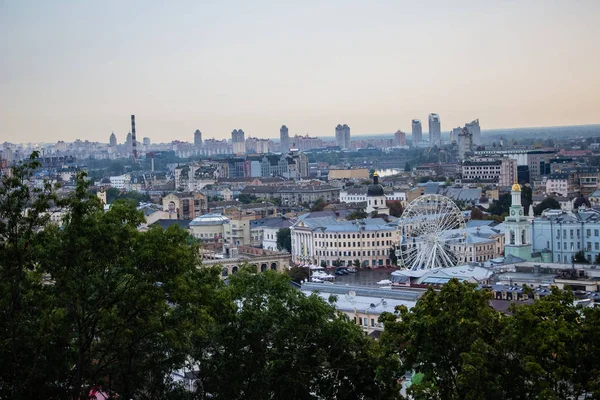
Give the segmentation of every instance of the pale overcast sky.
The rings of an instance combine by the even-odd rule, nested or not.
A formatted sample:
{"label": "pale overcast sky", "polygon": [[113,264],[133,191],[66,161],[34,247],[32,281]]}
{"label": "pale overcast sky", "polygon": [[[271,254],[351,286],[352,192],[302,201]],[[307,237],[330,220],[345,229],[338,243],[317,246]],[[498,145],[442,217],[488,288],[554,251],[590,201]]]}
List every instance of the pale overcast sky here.
{"label": "pale overcast sky", "polygon": [[428,112],[439,113],[443,132],[479,117],[482,129],[600,123],[600,0],[348,1],[162,1],[0,0],[0,141],[25,142],[85,139],[107,142],[112,130],[121,143],[129,130],[130,114],[136,114],[138,137],[149,136],[153,141],[192,140],[194,129],[200,129],[205,137],[226,138],[235,128],[243,128],[247,136],[277,137],[282,123],[293,133],[332,136],[337,123],[348,124],[354,134],[395,132],[398,128],[409,132],[411,118],[421,118],[426,132]]}

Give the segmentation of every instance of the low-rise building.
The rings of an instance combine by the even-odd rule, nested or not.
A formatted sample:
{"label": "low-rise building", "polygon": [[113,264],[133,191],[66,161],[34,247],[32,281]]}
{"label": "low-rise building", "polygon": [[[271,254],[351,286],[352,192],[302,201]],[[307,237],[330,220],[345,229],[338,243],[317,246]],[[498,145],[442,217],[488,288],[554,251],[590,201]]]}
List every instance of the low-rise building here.
{"label": "low-rise building", "polygon": [[584,207],[568,212],[560,210],[546,210],[541,217],[536,217],[531,224],[533,252],[548,251],[553,255],[551,261],[556,263],[571,264],[577,252],[583,252],[585,258],[592,264],[600,254],[600,211]]}
{"label": "low-rise building", "polygon": [[335,263],[341,263],[345,265],[351,265],[355,260],[359,260],[361,266],[391,266],[391,256],[392,246],[400,240],[400,229],[396,221],[389,223],[380,218],[373,218],[351,221],[339,221],[331,217],[319,218],[302,219],[291,226],[292,248],[292,258],[294,262],[321,264],[331,266]]}
{"label": "low-rise building", "polygon": [[493,183],[499,186],[509,186],[517,181],[517,161],[506,156],[501,158],[475,158],[471,160],[464,161],[462,164],[462,182],[469,183],[473,182],[478,183]]}
{"label": "low-rise building", "polygon": [[171,219],[178,219],[191,220],[199,216],[208,212],[208,204],[206,196],[202,193],[180,192],[173,192],[163,197],[162,202],[163,210],[168,212]]}

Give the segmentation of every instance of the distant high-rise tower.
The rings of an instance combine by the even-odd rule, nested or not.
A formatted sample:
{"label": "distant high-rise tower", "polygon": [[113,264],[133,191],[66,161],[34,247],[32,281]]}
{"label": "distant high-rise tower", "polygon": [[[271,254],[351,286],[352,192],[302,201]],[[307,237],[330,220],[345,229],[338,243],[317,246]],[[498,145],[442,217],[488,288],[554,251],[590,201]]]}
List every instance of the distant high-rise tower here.
{"label": "distant high-rise tower", "polygon": [[343,125],[338,124],[335,129],[336,144],[342,149],[348,149],[350,146],[350,130],[349,126],[345,124]]}
{"label": "distant high-rise tower", "polygon": [[453,128],[453,129],[450,133],[450,142],[458,142],[458,137],[461,133],[462,135],[463,128],[461,127],[456,127],[458,128]]}
{"label": "distant high-rise tower", "polygon": [[341,148],[343,148],[344,142],[344,134],[342,125],[338,124],[335,129],[335,133],[336,145],[340,147]]}
{"label": "distant high-rise tower", "polygon": [[132,147],[132,135],[130,131],[126,137],[125,146],[126,144],[126,149],[128,152],[131,151]]}
{"label": "distant high-rise tower", "polygon": [[418,119],[413,119],[412,122],[412,137],[413,145],[416,145],[422,142],[422,128],[421,121]]}
{"label": "distant high-rise tower", "polygon": [[478,146],[482,144],[481,138],[481,134],[479,122],[479,118],[469,123],[466,123],[465,126],[469,131],[472,135],[473,143],[473,145]]}
{"label": "distant high-rise tower", "polygon": [[232,131],[232,139],[233,153],[236,154],[244,154],[246,153],[245,142],[245,134],[243,130],[239,129],[240,130],[236,130]]}
{"label": "distant high-rise tower", "polygon": [[[463,161],[466,157],[465,154],[472,151],[473,143],[473,136],[466,127],[461,129],[461,132],[457,135],[458,153],[458,158]],[[455,129],[460,129],[459,127]]]}
{"label": "distant high-rise tower", "polygon": [[202,147],[202,135],[201,131],[197,129],[194,133],[194,146],[198,148],[201,147]]}
{"label": "distant high-rise tower", "polygon": [[348,125],[345,124],[343,125],[344,133],[345,148],[348,149],[350,148],[350,129]]}
{"label": "distant high-rise tower", "polygon": [[115,133],[114,135],[114,131],[110,136],[109,141],[109,145],[112,147],[116,147],[117,143],[117,139]]}
{"label": "distant high-rise tower", "polygon": [[435,146],[433,145],[441,146],[441,125],[439,115],[432,112],[429,116],[429,136],[430,146]]}
{"label": "distant high-rise tower", "polygon": [[395,140],[397,145],[400,146],[406,146],[406,135],[403,131],[399,130],[395,133]]}
{"label": "distant high-rise tower", "polygon": [[143,140],[143,145],[146,146],[150,146],[151,144],[151,139],[148,137],[144,137]]}
{"label": "distant high-rise tower", "polygon": [[280,129],[280,149],[282,153],[287,153],[290,149],[289,134],[288,129],[284,124]]}

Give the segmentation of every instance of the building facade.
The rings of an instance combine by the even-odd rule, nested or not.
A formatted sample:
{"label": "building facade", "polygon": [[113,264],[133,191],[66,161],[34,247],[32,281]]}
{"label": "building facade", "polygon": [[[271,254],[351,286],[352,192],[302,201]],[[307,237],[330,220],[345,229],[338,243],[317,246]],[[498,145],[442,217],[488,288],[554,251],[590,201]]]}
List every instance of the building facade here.
{"label": "building facade", "polygon": [[343,149],[350,149],[350,129],[348,125],[344,124],[345,125],[338,124],[335,129],[336,145]]}
{"label": "building facade", "polygon": [[163,211],[169,212],[169,218],[174,219],[191,220],[208,212],[208,203],[205,194],[199,193],[173,192],[163,197],[162,201]]}
{"label": "building facade", "polygon": [[465,127],[472,136],[472,144],[475,146],[480,146],[482,143],[480,126],[479,121],[479,119],[477,119],[465,124]]}
{"label": "building facade", "polygon": [[457,135],[458,155],[459,160],[465,160],[467,157],[467,153],[471,153],[473,148],[473,135],[466,127],[461,129],[461,132]]}
{"label": "building facade", "polygon": [[430,146],[435,146],[433,145],[441,146],[441,123],[439,115],[434,113],[430,113],[428,118],[429,122],[429,138]]}
{"label": "building facade", "polygon": [[280,129],[280,151],[283,153],[287,153],[290,149],[290,141],[288,127],[287,129],[286,125],[282,125]]}
{"label": "building facade", "polygon": [[413,146],[414,146],[422,142],[422,125],[420,120],[418,119],[413,119],[412,122],[412,138]]}
{"label": "building facade", "polygon": [[552,254],[552,262],[567,264],[572,263],[576,253],[582,251],[586,260],[590,263],[594,263],[600,254],[600,212],[594,209],[582,207],[574,211],[553,210],[546,210],[541,217],[536,217],[532,222],[531,228],[533,241],[533,251],[539,252],[547,251]]}
{"label": "building facade", "polygon": [[480,183],[493,183],[502,186],[511,186],[517,179],[517,164],[516,160],[506,157],[501,158],[479,158],[467,160],[462,163],[462,181],[467,183],[471,182]]}
{"label": "building facade", "polygon": [[194,146],[198,148],[201,148],[202,146],[202,135],[201,131],[197,129],[194,133]]}
{"label": "building facade", "polygon": [[237,130],[233,130],[232,133],[232,149],[234,154],[241,155],[246,153],[245,132],[241,129]]}
{"label": "building facade", "polygon": [[406,146],[406,133],[400,130],[398,130],[395,134],[395,142],[397,146],[401,146],[402,147]]}
{"label": "building facade", "polygon": [[386,223],[382,218],[373,218],[351,221],[339,221],[331,217],[301,219],[290,227],[292,239],[292,261],[299,263],[308,263],[331,266],[335,263],[342,265],[352,265],[355,260],[359,260],[361,266],[370,266],[374,267],[392,265],[390,256],[393,244],[398,242],[400,237],[400,229],[397,223]]}

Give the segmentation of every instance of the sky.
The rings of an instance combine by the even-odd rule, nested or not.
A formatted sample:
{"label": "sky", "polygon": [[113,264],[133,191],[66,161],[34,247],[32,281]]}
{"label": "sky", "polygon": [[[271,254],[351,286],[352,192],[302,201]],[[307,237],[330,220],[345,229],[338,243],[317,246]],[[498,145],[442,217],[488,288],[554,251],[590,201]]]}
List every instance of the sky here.
{"label": "sky", "polygon": [[390,133],[399,129],[410,132],[412,118],[421,119],[426,132],[428,113],[439,113],[443,133],[479,117],[482,129],[591,124],[600,122],[600,0],[352,1],[302,1],[94,0],[0,0],[0,142],[48,142],[77,139],[107,142],[112,131],[122,143],[130,127],[130,115],[135,113],[138,138],[150,137],[153,142],[193,141],[193,132],[200,128],[204,138],[229,138],[233,129],[243,129],[247,136],[278,137],[280,125],[287,125],[291,135],[333,136],[336,124],[348,124],[353,134]]}

